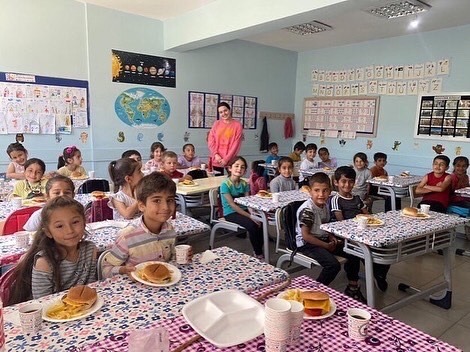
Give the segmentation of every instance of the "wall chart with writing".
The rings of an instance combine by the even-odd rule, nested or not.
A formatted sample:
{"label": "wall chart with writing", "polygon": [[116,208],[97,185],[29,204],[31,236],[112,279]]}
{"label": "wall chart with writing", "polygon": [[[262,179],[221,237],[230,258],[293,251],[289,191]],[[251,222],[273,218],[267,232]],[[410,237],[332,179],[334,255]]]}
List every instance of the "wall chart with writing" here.
{"label": "wall chart with writing", "polygon": [[470,93],[451,93],[451,94],[436,96],[421,96],[419,100],[417,119],[417,125],[416,129],[417,137],[428,137],[436,139],[445,138],[445,139],[464,138],[470,138],[470,130],[469,126],[470,112]]}
{"label": "wall chart with writing", "polygon": [[325,97],[311,97],[304,99],[303,118],[303,129],[307,132],[311,130],[325,130],[329,136],[333,136],[333,132],[340,132],[342,137],[350,138],[354,138],[358,135],[370,137],[375,137],[377,128],[377,123],[379,107],[379,97],[373,97],[366,96],[362,97],[337,97],[333,98]]}

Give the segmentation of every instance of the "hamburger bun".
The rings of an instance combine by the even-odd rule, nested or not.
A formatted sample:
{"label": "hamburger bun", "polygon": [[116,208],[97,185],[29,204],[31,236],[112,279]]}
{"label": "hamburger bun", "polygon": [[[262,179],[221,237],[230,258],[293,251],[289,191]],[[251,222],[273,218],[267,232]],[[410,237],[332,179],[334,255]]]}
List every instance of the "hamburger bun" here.
{"label": "hamburger bun", "polygon": [[160,284],[169,282],[171,279],[171,274],[166,265],[159,263],[148,264],[142,271],[141,276],[144,280],[154,283]]}
{"label": "hamburger bun", "polygon": [[419,212],[417,208],[407,207],[406,207],[402,209],[402,214],[405,215],[410,216],[417,217]]}
{"label": "hamburger bun", "polygon": [[95,191],[91,192],[92,197],[96,198],[97,199],[101,199],[105,197],[106,196],[104,192],[100,191]]}
{"label": "hamburger bun", "polygon": [[193,185],[195,184],[194,181],[187,179],[183,180],[181,183],[184,185]]}
{"label": "hamburger bun", "polygon": [[310,194],[310,190],[311,190],[309,186],[305,185],[303,185],[300,189],[300,191],[305,193]]}
{"label": "hamburger bun", "polygon": [[43,203],[47,201],[46,197],[42,196],[44,195],[38,195],[40,196],[36,196],[32,198],[32,202],[41,203]]}
{"label": "hamburger bun", "polygon": [[89,308],[97,301],[97,295],[96,290],[86,285],[77,285],[79,286],[72,287],[69,291],[66,296],[62,298],[62,302],[69,306],[80,307],[82,311]]}
{"label": "hamburger bun", "polygon": [[262,197],[267,197],[271,196],[271,193],[266,190],[259,190],[257,194]]}
{"label": "hamburger bun", "polygon": [[375,179],[381,181],[388,181],[388,176],[382,175],[380,176],[376,176]]}
{"label": "hamburger bun", "polygon": [[329,295],[325,292],[321,291],[302,291],[300,294],[300,299],[301,297],[304,307],[304,311],[307,315],[314,316],[320,316],[326,314],[330,311],[330,299]]}

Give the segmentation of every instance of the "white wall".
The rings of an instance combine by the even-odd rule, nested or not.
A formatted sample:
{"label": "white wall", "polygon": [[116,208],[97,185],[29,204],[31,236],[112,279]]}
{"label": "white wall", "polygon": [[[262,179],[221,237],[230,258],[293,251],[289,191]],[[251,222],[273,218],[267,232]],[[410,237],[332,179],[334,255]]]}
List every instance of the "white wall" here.
{"label": "white wall", "polygon": [[[470,72],[468,64],[470,55],[470,47],[466,44],[470,35],[470,25],[455,28],[362,43],[300,53],[297,68],[296,96],[295,110],[296,116],[302,116],[303,98],[311,95],[311,68],[334,70],[361,67],[377,64],[388,65],[411,64],[450,58],[451,62],[450,75],[443,78],[443,92],[470,92]],[[377,137],[373,139],[373,147],[369,150],[365,149],[367,138],[359,137],[355,140],[348,140],[344,147],[339,146],[339,139],[327,139],[325,145],[330,151],[330,155],[337,157],[344,164],[351,164],[353,155],[361,150],[366,153],[373,164],[373,153],[381,151],[388,155],[388,170],[394,172],[410,170],[418,174],[423,174],[430,171],[433,158],[437,155],[431,147],[439,143],[445,145],[446,153],[452,160],[455,156],[455,147],[462,146],[462,155],[470,155],[470,146],[468,141],[454,142],[414,138],[415,130],[415,122],[418,100],[418,96],[381,96]],[[297,138],[301,137],[301,117],[296,122]],[[392,151],[394,140],[402,141],[398,151]],[[314,142],[321,146],[318,139],[308,137],[307,142]]]}

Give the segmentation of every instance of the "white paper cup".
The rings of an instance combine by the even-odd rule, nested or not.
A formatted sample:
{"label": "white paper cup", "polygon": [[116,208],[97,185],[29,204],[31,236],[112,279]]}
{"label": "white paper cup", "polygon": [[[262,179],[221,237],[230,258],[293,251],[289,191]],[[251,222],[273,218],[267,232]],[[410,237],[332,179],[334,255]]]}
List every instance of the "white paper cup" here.
{"label": "white paper cup", "polygon": [[371,318],[371,314],[367,311],[363,309],[355,308],[351,308],[347,310],[348,328],[348,333],[349,337],[355,340],[363,340],[367,337],[368,331],[369,326]]}
{"label": "white paper cup", "polygon": [[359,217],[357,218],[358,228],[361,229],[365,229],[367,228],[367,224],[368,220],[366,217]]}
{"label": "white paper cup", "polygon": [[172,179],[175,184],[178,185],[179,183],[179,179],[178,178],[174,178]]}
{"label": "white paper cup", "polygon": [[14,209],[18,209],[22,207],[22,198],[18,197],[14,197],[9,201],[11,201],[13,208]]}
{"label": "white paper cup", "polygon": [[273,192],[272,197],[273,202],[277,202],[275,203],[279,202],[280,198],[280,194],[278,193],[274,193]]}
{"label": "white paper cup", "polygon": [[266,301],[265,306],[265,322],[264,333],[267,339],[275,341],[283,341],[286,345],[290,337],[291,312],[291,305],[289,301],[277,298],[273,298]]}
{"label": "white paper cup", "polygon": [[271,165],[276,165],[277,164],[277,160],[271,160]]}
{"label": "white paper cup", "polygon": [[393,183],[394,181],[394,176],[388,176],[388,181],[389,183]]}
{"label": "white paper cup", "polygon": [[32,303],[24,306],[19,309],[19,313],[21,325],[24,334],[37,333],[41,329],[42,319],[42,305],[38,303]]}
{"label": "white paper cup", "polygon": [[280,341],[274,340],[267,337],[265,339],[265,352],[286,352],[287,350],[287,342],[286,340]]}
{"label": "white paper cup", "polygon": [[192,256],[192,247],[189,245],[177,245],[176,247],[175,245],[176,256],[176,260],[177,264],[188,264],[191,262]]}
{"label": "white paper cup", "polygon": [[95,178],[95,171],[91,170],[93,171],[89,171],[88,173],[88,177],[91,179]]}
{"label": "white paper cup", "polygon": [[201,171],[202,170],[206,170],[206,164],[202,163],[200,166]]}
{"label": "white paper cup", "polygon": [[296,345],[300,342],[301,325],[304,319],[304,308],[303,304],[297,301],[289,300],[291,307],[291,311],[290,318],[291,322],[290,327],[290,334],[288,342],[289,345]]}
{"label": "white paper cup", "polygon": [[16,246],[22,248],[27,248],[29,247],[30,233],[27,231],[19,231],[14,234],[16,243]]}
{"label": "white paper cup", "polygon": [[426,204],[421,204],[420,207],[421,212],[425,214],[429,214],[430,209],[430,205]]}

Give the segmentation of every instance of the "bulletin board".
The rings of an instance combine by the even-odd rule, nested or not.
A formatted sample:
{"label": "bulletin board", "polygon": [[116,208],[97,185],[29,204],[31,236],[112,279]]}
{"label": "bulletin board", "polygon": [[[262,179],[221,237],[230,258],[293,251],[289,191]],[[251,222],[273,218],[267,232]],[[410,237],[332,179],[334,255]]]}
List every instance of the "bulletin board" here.
{"label": "bulletin board", "polygon": [[357,136],[376,137],[380,97],[363,96],[361,97],[309,97],[304,99],[303,114],[303,128],[306,133],[317,131],[317,132],[324,131],[327,137],[355,138]]}
{"label": "bulletin board", "polygon": [[236,95],[216,93],[189,91],[188,94],[188,128],[211,128],[218,117],[217,105],[222,102],[228,103],[231,107],[232,117],[240,121],[244,129],[257,129],[257,97]]}
{"label": "bulletin board", "polygon": [[446,94],[433,96],[420,96],[418,104],[416,123],[416,137],[420,138],[441,139],[456,140],[454,139],[467,140],[470,138],[470,93],[450,93]]}
{"label": "bulletin board", "polygon": [[72,126],[76,128],[85,128],[89,126],[88,82],[76,80],[40,76],[28,74],[0,72],[0,134],[15,134],[19,133],[32,134],[71,134]]}

